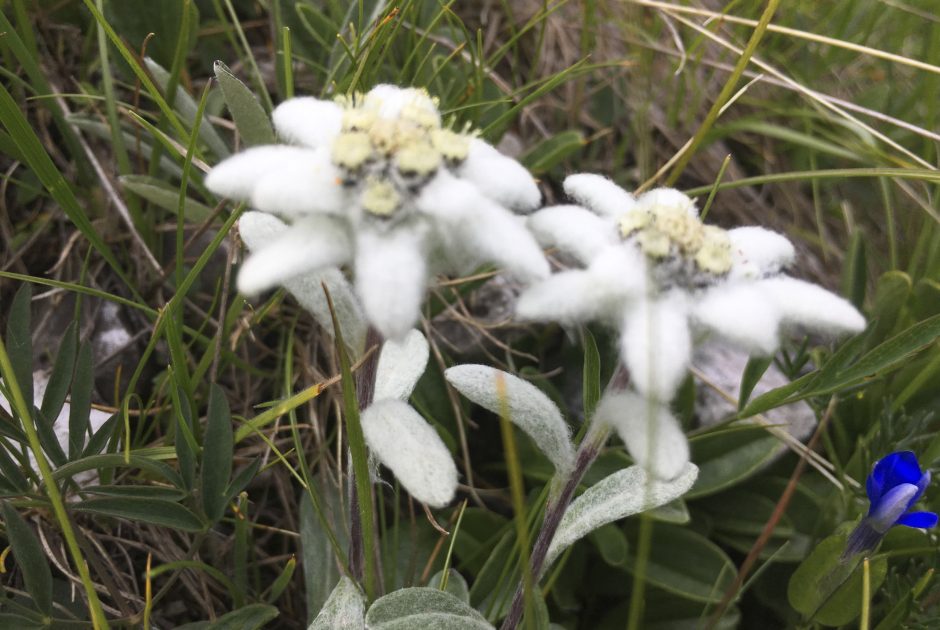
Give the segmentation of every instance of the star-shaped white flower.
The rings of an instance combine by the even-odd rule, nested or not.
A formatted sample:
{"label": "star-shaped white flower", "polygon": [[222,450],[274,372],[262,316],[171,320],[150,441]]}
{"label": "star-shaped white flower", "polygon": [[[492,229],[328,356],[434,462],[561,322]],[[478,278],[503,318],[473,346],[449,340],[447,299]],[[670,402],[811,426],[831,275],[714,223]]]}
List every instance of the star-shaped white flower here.
{"label": "star-shaped white flower", "polygon": [[[688,372],[695,334],[708,331],[753,354],[768,355],[778,350],[781,328],[796,327],[833,334],[861,331],[865,325],[864,318],[850,303],[814,284],[783,275],[782,270],[794,260],[794,247],[785,237],[761,227],[744,227],[727,230],[702,224],[693,201],[674,189],[657,189],[635,197],[600,175],[581,174],[568,177],[564,184],[567,194],[588,208],[573,205],[545,208],[530,217],[530,226],[543,245],[558,247],[578,260],[586,268],[561,272],[523,292],[515,311],[521,319],[577,323],[599,319],[621,330],[620,352],[634,388],[655,405],[668,404]],[[665,409],[644,414],[657,422],[630,421],[629,433],[646,446],[633,453],[639,460],[661,450],[654,445],[658,436],[636,435],[642,423],[672,437],[663,441],[677,444],[675,420]],[[661,477],[679,472],[688,456],[686,447],[671,461],[658,461]],[[617,415],[607,406],[604,415],[611,418]],[[632,399],[628,406],[635,410],[639,403]]]}
{"label": "star-shaped white flower", "polygon": [[252,252],[239,273],[238,290],[251,295],[305,274],[348,264],[366,317],[386,338],[401,338],[417,321],[429,277],[435,272],[466,272],[483,263],[495,263],[523,281],[545,278],[550,271],[538,245],[514,211],[532,211],[540,202],[540,192],[526,169],[477,137],[445,128],[434,100],[423,90],[381,84],[364,95],[330,102],[308,97],[289,99],[274,110],[273,121],[280,137],[291,144],[254,147],[226,160],[210,171],[205,184],[217,194],[248,201],[257,210],[277,215],[290,223],[290,228]]}

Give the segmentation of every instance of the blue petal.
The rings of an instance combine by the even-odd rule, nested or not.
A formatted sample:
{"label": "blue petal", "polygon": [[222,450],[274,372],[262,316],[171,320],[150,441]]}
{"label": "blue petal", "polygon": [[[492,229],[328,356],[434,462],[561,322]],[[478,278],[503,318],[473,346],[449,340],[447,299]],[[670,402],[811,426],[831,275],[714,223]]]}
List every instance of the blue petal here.
{"label": "blue petal", "polygon": [[920,482],[922,476],[916,456],[912,451],[902,451],[889,454],[877,462],[869,478],[873,482],[870,484],[866,483],[866,488],[875,492],[869,492],[869,499],[873,502],[877,501],[885,492],[898,485],[905,483],[916,485]]}
{"label": "blue petal", "polygon": [[902,515],[896,523],[915,528],[930,528],[936,526],[938,522],[938,514],[931,512],[913,512]]}
{"label": "blue petal", "polygon": [[879,501],[872,503],[870,514],[866,519],[870,524],[872,528],[881,533],[887,532],[907,510],[910,502],[917,492],[917,488],[914,484],[902,483],[888,490]]}
{"label": "blue petal", "polygon": [[925,471],[921,478],[917,484],[918,490],[915,496],[910,503],[908,507],[910,508],[915,503],[919,500],[924,493],[931,480],[931,475],[930,471]]}

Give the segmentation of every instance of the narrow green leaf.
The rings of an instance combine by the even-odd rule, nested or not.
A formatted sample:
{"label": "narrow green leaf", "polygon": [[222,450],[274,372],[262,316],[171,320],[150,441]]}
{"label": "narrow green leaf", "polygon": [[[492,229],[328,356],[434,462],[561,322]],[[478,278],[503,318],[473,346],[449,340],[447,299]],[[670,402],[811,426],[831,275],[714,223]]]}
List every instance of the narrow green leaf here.
{"label": "narrow green leaf", "polygon": [[75,511],[126,519],[146,523],[164,526],[185,531],[197,532],[205,530],[205,525],[195,513],[176,502],[152,497],[145,498],[125,496],[121,497],[91,498],[74,505],[71,509]]}
{"label": "narrow green leaf", "polygon": [[[76,362],[71,390],[71,400],[69,412],[69,459],[74,459],[81,454],[87,455],[92,453],[85,452],[85,438],[88,433],[94,375],[93,370],[92,348],[88,342],[82,342],[79,348]],[[99,428],[98,435],[106,428],[107,423]]]}
{"label": "narrow green leaf", "polygon": [[18,565],[22,572],[26,588],[31,596],[36,607],[44,614],[48,616],[52,614],[52,580],[50,568],[38,540],[27,523],[9,503],[2,502],[2,511],[7,537]]}
{"label": "narrow green leaf", "polygon": [[120,266],[116,258],[86,215],[70,186],[49,155],[33,129],[22,113],[18,105],[4,86],[0,83],[0,119],[26,160],[27,164],[40,180],[48,192],[89,242],[98,252],[137,297],[136,285],[132,283]]}
{"label": "narrow green leaf", "polygon": [[13,491],[24,492],[29,488],[29,484],[22,472],[19,465],[8,455],[5,449],[0,448],[0,481],[4,482],[9,488],[13,495]]}
{"label": "narrow green leaf", "polygon": [[586,144],[583,134],[578,131],[568,130],[555,135],[542,141],[523,155],[520,161],[534,174],[538,175],[545,173],[565,160],[580,151]]}
{"label": "narrow green leaf", "polygon": [[193,489],[195,482],[196,458],[199,451],[198,443],[193,433],[193,426],[192,412],[187,398],[180,387],[173,387],[171,391],[176,420],[175,450],[180,469],[180,473],[186,488]]}
{"label": "narrow green leaf", "polygon": [[587,328],[582,327],[582,336],[584,351],[582,382],[583,409],[585,418],[591,418],[602,393],[601,376],[601,362],[599,352],[593,335]]}
{"label": "narrow green leaf", "polygon": [[42,448],[45,453],[54,466],[60,466],[67,462],[67,458],[64,451],[59,443],[54,426],[54,419],[46,418],[40,411],[36,417],[35,426]]}
{"label": "narrow green leaf", "polygon": [[751,357],[746,364],[741,380],[738,405],[739,409],[743,409],[746,405],[754,388],[760,380],[774,359],[771,357]]}
{"label": "narrow green leaf", "polygon": [[96,494],[114,497],[124,497],[144,499],[156,499],[176,502],[186,497],[188,493],[177,488],[151,485],[100,485],[96,486],[85,486],[81,491],[91,494]]}
{"label": "narrow green leaf", "polygon": [[219,386],[213,383],[210,387],[209,404],[206,429],[203,440],[201,476],[201,494],[203,510],[212,523],[219,521],[224,513],[227,499],[226,492],[231,475],[233,456],[233,438],[232,423],[228,405],[224,393]]}
{"label": "narrow green leaf", "polygon": [[55,423],[63,407],[73,375],[77,348],[77,333],[76,322],[72,321],[68,327],[59,346],[59,351],[49,378],[40,408],[43,416],[51,422]]}
{"label": "narrow green leaf", "polygon": [[781,447],[778,439],[759,425],[743,425],[694,437],[690,442],[691,458],[700,468],[698,479],[687,495],[687,499],[709,495],[739,483],[753,474],[772,458]]}
{"label": "narrow green leaf", "polygon": [[278,617],[279,613],[278,609],[272,606],[261,604],[252,604],[226,614],[207,626],[207,630],[257,630],[263,627],[269,622]]}
{"label": "narrow green leaf", "polygon": [[272,584],[269,592],[265,598],[265,601],[272,604],[278,600],[292,578],[297,564],[295,557],[291,557],[286,564],[284,568]]}
{"label": "narrow green leaf", "polygon": [[[178,487],[183,487],[182,481],[176,471],[164,463],[141,455],[132,454],[126,460],[123,454],[112,453],[106,454],[85,456],[81,459],[69,462],[54,471],[53,478],[58,481],[69,478],[78,473],[88,470],[99,469],[126,468],[130,469],[139,468],[159,476]],[[107,421],[106,426],[120,416],[117,414]],[[105,427],[99,430],[100,433]]]}
{"label": "narrow green leaf", "polygon": [[99,427],[99,428],[90,438],[81,452],[82,458],[86,458],[99,455],[108,443],[121,416],[121,413],[115,413]]}
{"label": "narrow green leaf", "polygon": [[866,240],[861,230],[854,230],[851,236],[843,267],[842,282],[842,294],[857,308],[862,308],[864,302],[867,285],[867,269]]}
{"label": "narrow green leaf", "polygon": [[906,273],[899,271],[889,271],[882,275],[878,280],[873,307],[868,317],[873,321],[873,329],[869,336],[872,342],[880,341],[893,331],[912,291],[913,284],[910,277]]}
{"label": "narrow green leaf", "polygon": [[[146,200],[163,209],[174,213],[178,212],[179,193],[178,189],[166,183],[162,180],[144,175],[128,175],[118,178],[124,188],[131,191]],[[212,216],[213,210],[204,204],[187,197],[184,206],[184,216],[187,221],[198,223],[204,221]]]}
{"label": "narrow green leaf", "polygon": [[244,490],[251,481],[255,478],[259,471],[263,462],[263,458],[257,457],[248,465],[238,471],[225,491],[226,503],[233,501],[236,496]]}
{"label": "narrow green leaf", "polygon": [[220,61],[216,61],[214,67],[215,75],[222,90],[223,95],[236,127],[246,147],[274,143],[275,137],[268,115],[255,96],[244,83],[237,79],[225,64]]}
{"label": "narrow green leaf", "polygon": [[[32,410],[34,402],[34,394],[32,370],[33,365],[30,310],[32,293],[30,285],[24,283],[14,296],[8,317],[6,341],[14,376],[21,391],[28,409]],[[31,418],[21,418],[20,422],[30,422]]]}

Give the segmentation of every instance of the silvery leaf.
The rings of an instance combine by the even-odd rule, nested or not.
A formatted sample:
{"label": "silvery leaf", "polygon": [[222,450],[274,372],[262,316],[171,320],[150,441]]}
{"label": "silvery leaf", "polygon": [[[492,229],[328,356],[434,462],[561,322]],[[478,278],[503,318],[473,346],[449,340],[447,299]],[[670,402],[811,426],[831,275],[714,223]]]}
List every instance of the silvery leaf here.
{"label": "silvery leaf", "polygon": [[494,627],[486,622],[482,615],[452,594],[433,588],[414,587],[395,591],[379,599],[371,606],[366,615],[366,622],[369,630],[411,630],[417,628],[433,628],[437,630],[490,630]]}
{"label": "silvery leaf", "polygon": [[417,500],[433,507],[443,507],[453,499],[457,484],[457,470],[449,451],[435,430],[407,403],[394,399],[377,400],[361,414],[361,422],[365,440],[372,452],[379,461],[393,472],[404,488]]}
{"label": "silvery leaf", "polygon": [[342,576],[320,612],[308,628],[308,630],[365,630],[365,600],[355,584],[349,577]]}
{"label": "silvery leaf", "polygon": [[[569,429],[556,405],[540,390],[532,384],[506,372],[483,365],[468,364],[453,367],[445,370],[445,377],[459,391],[470,400],[497,414],[501,413],[504,404],[509,414],[509,419],[529,435],[540,449],[554,464],[558,472],[563,473],[571,469],[574,459],[574,449],[570,439]],[[505,400],[501,400],[500,389],[497,381],[503,379]]]}
{"label": "silvery leaf", "polygon": [[691,488],[698,474],[698,468],[690,462],[678,477],[670,481],[664,481],[651,478],[640,466],[632,466],[614,473],[591,487],[571,503],[562,519],[548,552],[546,567],[563,551],[572,544],[592,531],[608,523],[664,505],[681,496]]}
{"label": "silvery leaf", "polygon": [[407,400],[426,368],[429,357],[429,345],[423,334],[412,328],[401,341],[389,340],[384,343],[378,361],[374,393],[374,400],[392,399]]}

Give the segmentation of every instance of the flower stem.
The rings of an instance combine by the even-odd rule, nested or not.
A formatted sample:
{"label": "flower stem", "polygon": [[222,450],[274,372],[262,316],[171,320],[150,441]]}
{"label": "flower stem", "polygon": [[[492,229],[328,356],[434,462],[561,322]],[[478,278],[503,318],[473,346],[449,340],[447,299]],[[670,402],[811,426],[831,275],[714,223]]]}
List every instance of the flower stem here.
{"label": "flower stem", "polygon": [[[367,455],[362,440],[361,429],[357,412],[355,419],[349,418],[355,426],[350,426],[349,444],[350,460],[349,474],[350,480],[350,531],[349,562],[350,570],[354,578],[361,581],[365,578],[366,591],[371,598],[375,593],[375,560],[374,545],[375,537],[371,490],[371,482],[368,472]],[[364,360],[356,374],[356,404],[358,412],[365,409],[372,403],[374,393],[376,374],[379,352],[373,352]],[[381,344],[381,337],[375,329],[371,327],[367,331],[365,347],[367,351],[374,345]],[[353,432],[358,434],[357,445],[353,444]]]}
{"label": "flower stem", "polygon": [[23,428],[39,469],[41,478],[70,555],[79,574],[88,599],[90,616],[95,630],[102,630],[109,627],[107,620],[91,579],[88,565],[83,556],[69,519],[62,496],[53,477],[53,473],[44,453],[28,407],[16,379],[12,364],[2,339],[0,339],[0,372],[10,392],[12,406],[21,419]]}
{"label": "flower stem", "polygon": [[[533,547],[530,559],[530,573],[533,583],[537,584],[542,574],[548,551],[555,534],[581,480],[598,455],[601,447],[609,434],[609,429],[605,427],[601,428],[596,425],[592,425],[577,451],[574,466],[560,491],[551,495],[545,510],[545,516]],[[515,593],[508,613],[500,630],[515,630],[521,619],[524,602],[524,585],[520,584]]]}

